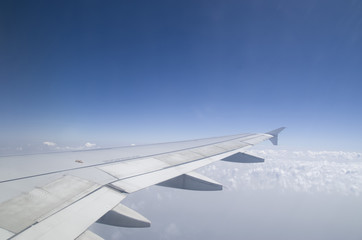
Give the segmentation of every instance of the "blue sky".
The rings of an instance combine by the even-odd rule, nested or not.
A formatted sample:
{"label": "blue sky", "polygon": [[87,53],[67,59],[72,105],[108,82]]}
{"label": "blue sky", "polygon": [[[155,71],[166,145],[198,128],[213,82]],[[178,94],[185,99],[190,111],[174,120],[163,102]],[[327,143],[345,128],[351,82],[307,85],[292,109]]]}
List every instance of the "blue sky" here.
{"label": "blue sky", "polygon": [[154,142],[232,134],[242,132],[260,132],[283,126],[287,127],[281,142],[285,146],[297,148],[362,151],[361,102],[362,74],[362,5],[359,1],[263,1],[106,1],[0,1],[0,141],[3,146],[48,141],[67,144],[76,144],[90,141],[102,145],[112,145],[127,142]]}

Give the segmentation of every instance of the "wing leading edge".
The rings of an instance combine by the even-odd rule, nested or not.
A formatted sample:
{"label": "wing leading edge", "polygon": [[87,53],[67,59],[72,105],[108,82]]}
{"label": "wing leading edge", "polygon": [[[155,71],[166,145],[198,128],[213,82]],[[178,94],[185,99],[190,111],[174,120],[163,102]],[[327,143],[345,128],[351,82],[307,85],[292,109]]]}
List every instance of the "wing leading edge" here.
{"label": "wing leading edge", "polygon": [[[285,128],[281,128],[262,134],[243,134],[220,138],[183,142],[180,148],[168,151],[167,144],[161,153],[114,160],[115,151],[110,149],[111,158],[95,164],[91,164],[81,168],[77,167],[63,170],[58,172],[43,172],[41,176],[59,176],[59,178],[47,184],[8,200],[0,204],[0,239],[102,239],[88,230],[89,226],[95,222],[116,226],[131,227],[150,227],[150,221],[120,203],[127,195],[134,192],[156,184],[163,186],[193,190],[222,190],[222,185],[204,176],[193,172],[194,170],[219,160],[246,163],[263,162],[263,159],[244,153],[248,148],[256,144],[269,139],[275,146],[278,142],[278,134]],[[10,182],[14,184],[22,178],[8,179],[1,184]],[[25,180],[29,178],[37,178],[37,176],[28,175]],[[102,154],[107,155],[107,151],[102,150]]]}

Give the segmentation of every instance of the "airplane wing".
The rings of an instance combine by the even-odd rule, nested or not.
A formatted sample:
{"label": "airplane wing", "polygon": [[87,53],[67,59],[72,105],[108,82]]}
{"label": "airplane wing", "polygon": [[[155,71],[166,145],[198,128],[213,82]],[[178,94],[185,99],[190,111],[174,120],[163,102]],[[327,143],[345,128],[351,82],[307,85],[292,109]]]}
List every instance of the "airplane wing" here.
{"label": "airplane wing", "polygon": [[97,149],[93,150],[0,157],[0,240],[6,239],[43,240],[68,239],[89,240],[102,238],[87,229],[95,222],[122,227],[150,227],[150,221],[138,213],[119,203],[129,194],[147,187],[158,184],[162,186],[201,191],[214,191],[222,189],[222,185],[193,171],[199,168],[219,160],[244,163],[263,162],[263,159],[244,153],[247,149],[256,144],[269,139],[275,146],[278,141],[278,134],[285,128],[280,128],[269,132],[257,134],[242,134],[230,136],[160,144],[114,148]]}

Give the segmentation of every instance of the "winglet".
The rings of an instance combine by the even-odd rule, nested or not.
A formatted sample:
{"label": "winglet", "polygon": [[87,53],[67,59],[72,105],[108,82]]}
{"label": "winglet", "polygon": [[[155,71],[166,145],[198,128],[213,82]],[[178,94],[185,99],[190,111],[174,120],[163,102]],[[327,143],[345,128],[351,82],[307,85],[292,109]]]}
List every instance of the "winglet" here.
{"label": "winglet", "polygon": [[276,129],[266,133],[267,134],[272,135],[273,137],[269,139],[272,143],[274,145],[278,145],[278,135],[281,131],[285,129],[285,127],[281,127],[281,128]]}

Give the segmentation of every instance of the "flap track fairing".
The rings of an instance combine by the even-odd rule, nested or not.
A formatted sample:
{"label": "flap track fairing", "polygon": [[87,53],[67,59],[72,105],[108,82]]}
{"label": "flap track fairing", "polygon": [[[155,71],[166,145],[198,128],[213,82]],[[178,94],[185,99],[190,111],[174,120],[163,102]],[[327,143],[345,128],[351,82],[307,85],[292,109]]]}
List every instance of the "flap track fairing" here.
{"label": "flap track fairing", "polygon": [[222,190],[223,186],[215,181],[200,174],[193,172],[190,173],[181,175],[158,184],[157,185],[174,188],[184,189],[186,190],[207,191],[217,191]]}
{"label": "flap track fairing", "polygon": [[116,206],[116,207],[109,211],[98,220],[97,223],[120,227],[135,228],[141,228],[150,227],[151,222],[146,218],[137,212],[121,204],[120,204]]}
{"label": "flap track fairing", "polygon": [[224,161],[232,162],[245,163],[257,163],[264,162],[264,159],[262,158],[251,155],[244,153],[239,152],[223,159],[221,160]]}

